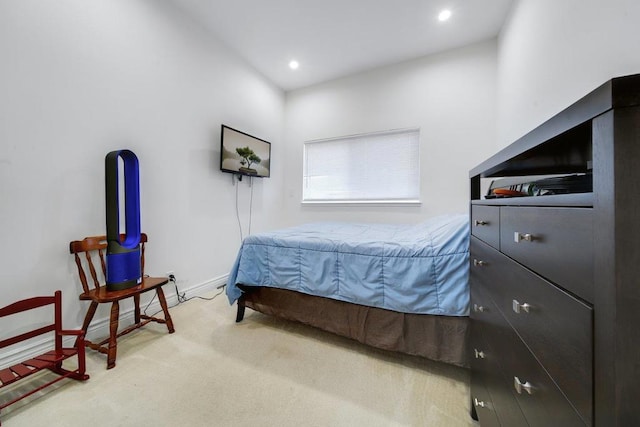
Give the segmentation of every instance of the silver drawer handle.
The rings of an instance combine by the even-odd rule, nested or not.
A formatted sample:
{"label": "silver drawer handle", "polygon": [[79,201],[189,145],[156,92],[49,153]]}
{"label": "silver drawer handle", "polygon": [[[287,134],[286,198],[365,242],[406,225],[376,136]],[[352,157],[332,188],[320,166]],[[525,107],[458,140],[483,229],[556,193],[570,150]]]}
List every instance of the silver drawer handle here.
{"label": "silver drawer handle", "polygon": [[527,381],[523,383],[521,382],[517,376],[515,377],[514,378],[514,387],[516,391],[518,394],[522,394],[522,390],[526,391],[527,393],[531,395],[534,391],[534,387]]}
{"label": "silver drawer handle", "polygon": [[514,235],[514,239],[515,243],[519,243],[523,240],[530,242],[534,240],[535,238],[533,235],[528,233],[522,234],[515,230]]}
{"label": "silver drawer handle", "polygon": [[474,398],[474,404],[476,407],[480,407],[484,408],[489,406],[483,401],[481,401],[476,398]]}
{"label": "silver drawer handle", "polygon": [[489,223],[489,222],[482,220],[475,220],[474,223],[475,226],[481,226],[488,225]]}
{"label": "silver drawer handle", "polygon": [[531,312],[530,311],[531,305],[527,303],[519,303],[515,298],[512,302],[512,308],[514,312],[520,314],[522,309],[523,310],[527,313]]}
{"label": "silver drawer handle", "polygon": [[483,351],[479,351],[476,349],[474,349],[475,354],[475,358],[478,359],[484,359],[485,357],[485,355]]}
{"label": "silver drawer handle", "polygon": [[486,310],[486,308],[480,305],[474,304],[473,307],[474,312],[485,312]]}
{"label": "silver drawer handle", "polygon": [[487,265],[487,262],[481,260],[475,259],[473,261],[474,266],[482,267]]}

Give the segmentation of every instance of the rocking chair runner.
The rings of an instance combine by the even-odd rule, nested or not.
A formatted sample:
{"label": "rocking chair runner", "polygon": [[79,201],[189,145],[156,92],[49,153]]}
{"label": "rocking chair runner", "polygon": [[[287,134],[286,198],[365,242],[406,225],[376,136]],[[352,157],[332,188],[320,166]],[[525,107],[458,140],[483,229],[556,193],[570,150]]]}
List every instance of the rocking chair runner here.
{"label": "rocking chair runner", "polygon": [[[70,251],[74,256],[83,290],[79,297],[80,300],[87,300],[91,301],[83,323],[82,329],[86,331],[93,318],[99,303],[111,303],[110,324],[110,333],[109,337],[97,343],[91,342],[85,338],[85,345],[94,350],[107,354],[107,370],[115,367],[117,348],[117,338],[143,326],[150,322],[165,323],[170,334],[175,331],[162,288],[169,280],[165,277],[145,277],[144,273],[145,245],[147,241],[147,234],[141,233],[141,259],[142,281],[139,285],[127,289],[112,291],[107,290],[106,285],[101,283],[98,277],[97,269],[94,264],[96,252],[99,260],[103,278],[106,274],[105,251],[107,246],[106,235],[87,237],[82,240],[70,242]],[[140,313],[140,295],[151,290],[155,290],[164,315],[164,319],[146,315]],[[134,324],[118,333],[119,311],[119,301],[133,296],[134,304]],[[89,285],[83,264],[86,264],[93,282],[93,290]],[[85,253],[86,263],[81,260],[80,253]]]}

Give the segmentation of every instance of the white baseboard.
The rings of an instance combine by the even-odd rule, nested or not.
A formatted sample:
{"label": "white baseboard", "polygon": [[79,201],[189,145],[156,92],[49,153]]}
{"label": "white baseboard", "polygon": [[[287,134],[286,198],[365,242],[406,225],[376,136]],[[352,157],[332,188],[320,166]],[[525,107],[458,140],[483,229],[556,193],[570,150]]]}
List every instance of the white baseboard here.
{"label": "white baseboard", "polygon": [[[52,335],[43,335],[43,339],[27,343],[24,345],[17,344],[11,347],[9,351],[3,352],[0,356],[0,370],[24,361],[44,353],[52,349]],[[187,299],[215,290],[223,286],[226,282],[228,275],[223,275],[189,287],[185,289],[178,289],[178,292]],[[94,319],[86,332],[86,336],[94,339],[102,337],[107,337],[109,334],[109,318],[105,317],[100,319]],[[174,306],[178,304],[178,297],[175,290],[175,285],[170,282],[162,287],[169,307]],[[125,326],[134,323],[134,310],[132,306],[131,308],[120,312],[120,317],[119,324]],[[158,301],[155,297],[151,303],[142,301],[141,304],[141,310],[146,310],[147,314],[152,314],[162,310]],[[66,337],[62,345],[71,346],[75,337]],[[80,327],[79,324],[76,329]]]}

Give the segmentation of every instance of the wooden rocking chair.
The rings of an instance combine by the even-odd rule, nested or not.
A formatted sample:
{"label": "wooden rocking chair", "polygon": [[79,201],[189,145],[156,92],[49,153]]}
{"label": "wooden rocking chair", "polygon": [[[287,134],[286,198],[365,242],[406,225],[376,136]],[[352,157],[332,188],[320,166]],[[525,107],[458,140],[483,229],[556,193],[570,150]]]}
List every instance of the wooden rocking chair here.
{"label": "wooden rocking chair", "polygon": [[[29,330],[7,338],[0,340],[0,349],[18,345],[30,339],[53,333],[54,349],[35,357],[31,357],[21,362],[0,370],[0,390],[45,369],[58,375],[54,378],[41,385],[37,383],[28,391],[23,392],[19,391],[12,397],[12,393],[7,393],[8,401],[4,402],[0,401],[0,410],[25,398],[65,378],[70,378],[82,381],[86,380],[90,377],[85,372],[86,367],[85,363],[84,330],[66,330],[62,328],[62,300],[61,291],[57,290],[53,296],[41,296],[21,300],[0,309],[0,318],[6,317],[48,306],[53,305],[53,323],[32,329],[28,326]],[[74,356],[77,356],[77,369],[70,370],[63,367],[63,361]],[[74,347],[65,347],[62,339],[66,336],[76,336]]]}

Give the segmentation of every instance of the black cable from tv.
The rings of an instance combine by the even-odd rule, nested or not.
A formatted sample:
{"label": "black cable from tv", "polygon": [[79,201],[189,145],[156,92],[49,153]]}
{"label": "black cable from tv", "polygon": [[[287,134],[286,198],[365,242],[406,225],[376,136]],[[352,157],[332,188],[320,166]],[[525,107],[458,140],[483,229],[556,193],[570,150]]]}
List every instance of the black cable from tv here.
{"label": "black cable from tv", "polygon": [[[240,179],[235,183],[236,187],[235,201],[236,217],[240,233],[240,241],[242,244],[244,237],[239,210],[239,185]],[[252,215],[253,190],[253,184],[251,175],[249,177],[250,195],[249,208],[249,212],[248,235],[251,235]]]}

